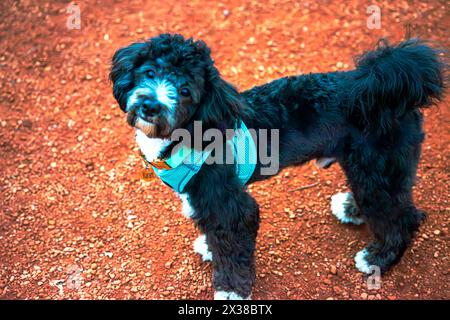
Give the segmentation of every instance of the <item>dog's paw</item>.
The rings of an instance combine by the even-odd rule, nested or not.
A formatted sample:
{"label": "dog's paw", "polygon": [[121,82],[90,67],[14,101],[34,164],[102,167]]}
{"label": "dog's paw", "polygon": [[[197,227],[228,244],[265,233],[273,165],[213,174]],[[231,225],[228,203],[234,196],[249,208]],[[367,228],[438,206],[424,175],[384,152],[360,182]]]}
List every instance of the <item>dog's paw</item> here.
{"label": "dog's paw", "polygon": [[356,205],[352,195],[349,191],[346,193],[338,193],[332,196],[331,201],[331,209],[332,213],[341,223],[348,224],[352,224],[359,225],[365,222],[363,219],[357,216],[359,210]]}
{"label": "dog's paw", "polygon": [[367,274],[371,274],[372,273],[372,269],[370,264],[368,263],[366,259],[368,254],[368,250],[367,249],[363,249],[356,254],[354,259],[356,268],[363,273]]}
{"label": "dog's paw", "polygon": [[200,235],[194,242],[193,248],[194,246],[194,252],[195,252],[201,255],[203,261],[212,261],[212,255],[211,251],[209,251],[207,242],[206,241],[206,236],[204,235]]}
{"label": "dog's paw", "polygon": [[216,291],[214,295],[214,300],[249,300],[251,299],[251,295],[245,298],[234,292],[218,291]]}

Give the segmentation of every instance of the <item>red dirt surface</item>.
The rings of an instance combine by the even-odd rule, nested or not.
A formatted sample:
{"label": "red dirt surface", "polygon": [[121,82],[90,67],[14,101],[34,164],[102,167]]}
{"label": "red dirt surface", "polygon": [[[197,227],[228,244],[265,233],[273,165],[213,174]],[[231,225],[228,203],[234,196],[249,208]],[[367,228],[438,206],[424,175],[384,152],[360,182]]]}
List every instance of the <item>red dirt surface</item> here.
{"label": "red dirt surface", "polygon": [[[208,1],[80,1],[82,29],[73,31],[66,27],[68,1],[39,2],[2,0],[0,7],[0,299],[211,299],[211,267],[193,253],[192,244],[198,233],[191,222],[180,214],[180,201],[161,181],[147,182],[137,179],[136,174],[142,167],[132,132],[112,96],[108,75],[112,54],[121,46],[165,32],[177,32],[205,40],[211,46],[215,60],[224,77],[243,90],[279,77],[302,73],[352,69],[354,55],[373,47],[378,38],[387,36],[394,41],[400,40],[408,29],[415,35],[436,41],[436,45],[449,48],[449,9],[444,1],[377,1],[382,13],[382,29],[370,30],[366,25],[368,1],[346,1]],[[319,171],[311,164],[286,170],[275,178],[251,186],[250,190],[260,204],[262,221],[257,248],[257,278],[253,299],[449,299],[449,128],[448,99],[437,107],[425,112],[427,134],[414,194],[417,205],[428,213],[428,219],[422,227],[414,244],[399,265],[383,278],[380,290],[369,290],[363,277],[354,267],[353,257],[371,238],[365,227],[339,225],[330,213],[329,199],[334,193],[347,190],[343,173],[338,166]],[[318,182],[316,186],[296,191],[292,189]]]}

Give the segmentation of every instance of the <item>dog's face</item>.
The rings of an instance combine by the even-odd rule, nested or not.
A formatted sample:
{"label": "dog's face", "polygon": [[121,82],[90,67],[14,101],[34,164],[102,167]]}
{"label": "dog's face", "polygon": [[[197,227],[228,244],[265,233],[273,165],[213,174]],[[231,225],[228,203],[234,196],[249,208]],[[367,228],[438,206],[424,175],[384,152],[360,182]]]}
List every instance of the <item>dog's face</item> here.
{"label": "dog's face", "polygon": [[180,35],[174,35],[164,34],[144,42],[135,43],[116,52],[113,58],[110,78],[113,83],[113,93],[122,110],[127,113],[127,121],[130,125],[139,129],[149,137],[169,138],[175,128],[187,128],[194,120],[203,121],[207,127],[216,127],[222,129],[231,125],[238,115],[241,106],[239,95],[235,88],[220,78],[219,74],[212,61],[209,49],[204,42],[185,39]]}

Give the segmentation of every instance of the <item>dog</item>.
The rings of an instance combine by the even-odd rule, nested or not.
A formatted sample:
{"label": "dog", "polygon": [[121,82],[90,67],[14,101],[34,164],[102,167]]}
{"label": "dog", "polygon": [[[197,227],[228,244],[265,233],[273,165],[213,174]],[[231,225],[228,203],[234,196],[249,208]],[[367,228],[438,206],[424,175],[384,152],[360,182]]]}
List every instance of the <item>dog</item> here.
{"label": "dog", "polygon": [[[136,139],[146,162],[170,187],[180,194],[184,213],[192,219],[202,234],[194,243],[194,251],[201,254],[204,260],[212,262],[214,299],[250,299],[255,278],[255,244],[260,221],[258,205],[247,189],[248,184],[271,177],[286,167],[300,165],[315,159],[319,166],[327,167],[336,162],[341,166],[347,178],[351,192],[337,194],[331,198],[331,211],[341,223],[367,224],[375,239],[355,255],[355,267],[364,273],[371,273],[371,266],[377,266],[383,274],[401,259],[425,216],[413,203],[412,189],[424,138],[422,108],[429,107],[442,99],[444,88],[444,64],[439,58],[439,52],[420,39],[408,39],[394,46],[382,39],[373,51],[368,51],[357,58],[355,70],[290,76],[241,92],[221,77],[211,56],[211,51],[203,41],[186,38],[178,34],[163,34],[145,41],[134,43],[117,51],[113,56],[110,76],[113,86],[113,95],[126,115],[128,124],[136,129]],[[171,140],[171,134],[178,128],[193,133],[196,121],[202,124],[202,130],[215,129],[225,136],[227,131],[244,125],[258,134],[265,130],[278,130],[278,170],[272,174],[261,174],[266,165],[258,157],[249,177],[241,179],[236,164],[220,163],[207,164],[204,159],[190,167],[184,167],[189,176],[183,185],[171,184],[181,179],[163,176],[173,168],[166,160],[170,158],[177,143]],[[257,155],[275,150],[273,142],[269,142],[264,151],[259,144],[256,148]],[[202,158],[205,154],[205,143],[191,151]],[[225,137],[224,144],[230,141]]]}

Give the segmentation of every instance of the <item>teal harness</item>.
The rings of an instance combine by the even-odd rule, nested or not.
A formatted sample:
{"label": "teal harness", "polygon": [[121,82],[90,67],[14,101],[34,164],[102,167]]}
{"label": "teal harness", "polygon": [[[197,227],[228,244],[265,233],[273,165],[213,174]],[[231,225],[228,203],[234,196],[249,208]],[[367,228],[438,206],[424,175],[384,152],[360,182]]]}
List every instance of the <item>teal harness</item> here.
{"label": "teal harness", "polygon": [[[187,184],[198,172],[209,156],[212,150],[198,151],[192,148],[185,147],[181,147],[167,159],[163,161],[153,162],[149,162],[143,156],[146,165],[150,164],[158,177],[165,183],[178,193],[183,193],[184,189]],[[256,146],[253,137],[243,121],[240,121],[239,126],[236,126],[233,137],[226,142],[227,148],[233,152],[233,162],[235,166],[236,173],[242,185],[245,185],[251,177],[255,169],[257,156]]]}

